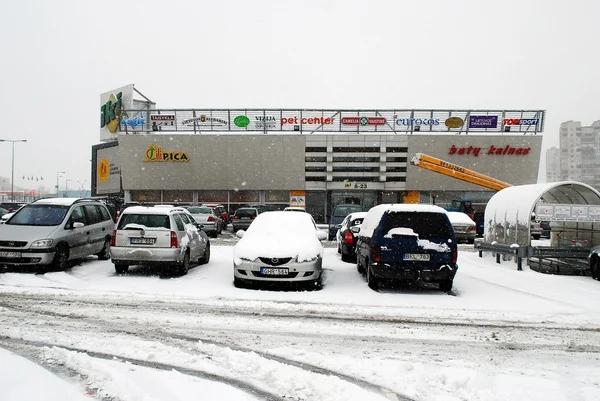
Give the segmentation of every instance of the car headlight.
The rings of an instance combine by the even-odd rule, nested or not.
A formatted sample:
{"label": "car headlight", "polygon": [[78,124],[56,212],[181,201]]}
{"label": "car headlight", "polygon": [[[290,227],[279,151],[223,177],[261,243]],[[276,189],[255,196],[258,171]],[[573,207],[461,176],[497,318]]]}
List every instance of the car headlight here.
{"label": "car headlight", "polygon": [[306,256],[302,258],[298,257],[296,259],[297,262],[300,263],[308,263],[313,262],[319,259],[320,257],[320,255],[317,255],[313,256]]}
{"label": "car headlight", "polygon": [[53,242],[53,240],[51,239],[44,239],[42,240],[37,240],[32,242],[30,248],[48,248],[52,246]]}

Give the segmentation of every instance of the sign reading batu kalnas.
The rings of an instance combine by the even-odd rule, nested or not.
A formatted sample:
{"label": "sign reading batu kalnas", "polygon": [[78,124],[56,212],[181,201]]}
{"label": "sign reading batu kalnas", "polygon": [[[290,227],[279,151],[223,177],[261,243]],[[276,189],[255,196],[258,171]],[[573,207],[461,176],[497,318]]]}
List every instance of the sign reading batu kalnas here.
{"label": "sign reading batu kalnas", "polygon": [[[315,133],[348,134],[428,134],[426,133],[471,134],[500,133],[504,135],[535,135],[543,132],[545,117],[545,110],[517,110],[401,109],[359,110],[337,109],[171,109],[152,109],[137,115],[124,110],[122,116],[136,116],[127,118],[121,117],[119,124],[113,124],[122,133],[132,134],[144,132],[156,134],[177,132],[202,134],[223,133],[301,134],[306,135]],[[105,112],[103,122],[109,119]]]}

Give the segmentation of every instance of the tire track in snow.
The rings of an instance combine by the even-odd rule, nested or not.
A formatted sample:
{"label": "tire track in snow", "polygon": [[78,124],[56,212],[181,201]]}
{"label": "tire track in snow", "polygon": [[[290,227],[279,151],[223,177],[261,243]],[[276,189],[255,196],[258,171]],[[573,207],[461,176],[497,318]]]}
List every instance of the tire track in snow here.
{"label": "tire track in snow", "polygon": [[[9,309],[23,313],[38,314],[45,316],[71,320],[101,327],[106,331],[126,334],[145,339],[159,342],[164,344],[173,343],[172,338],[189,343],[197,344],[201,342],[215,346],[223,350],[229,349],[247,354],[253,353],[266,360],[292,366],[307,372],[327,376],[333,376],[371,392],[378,393],[391,400],[404,401],[412,401],[411,398],[378,384],[333,370],[256,350],[251,348],[233,345],[205,338],[193,337],[155,329],[148,330],[148,325],[140,325],[140,330],[131,330],[131,323],[127,324],[130,329],[124,329],[101,319],[88,317],[84,315],[75,315],[71,313],[65,313],[25,309],[21,307],[10,306]],[[123,357],[111,354],[100,353],[83,349],[70,347],[59,344],[21,340],[22,341],[43,346],[53,346],[79,352],[86,352],[91,356],[106,359],[116,357],[141,366],[151,367],[156,362],[151,362]],[[203,352],[193,348],[192,352],[198,354]],[[0,306],[6,307],[5,302],[0,302]],[[145,362],[151,365],[142,365],[139,361]],[[185,373],[183,369],[177,368],[180,372]],[[173,365],[161,364],[170,367]],[[176,345],[181,346],[178,341]]]}
{"label": "tire track in snow", "polygon": [[[4,346],[9,345],[22,345],[39,348],[45,347],[63,349],[68,351],[86,354],[94,358],[133,364],[133,365],[166,371],[176,371],[187,375],[196,377],[207,380],[216,381],[232,386],[267,401],[286,401],[286,399],[276,394],[269,392],[238,379],[201,370],[182,367],[182,366],[125,357],[118,355],[107,353],[92,351],[80,348],[38,341],[31,341],[20,339],[0,339],[0,343]],[[85,371],[80,373],[85,375]]]}

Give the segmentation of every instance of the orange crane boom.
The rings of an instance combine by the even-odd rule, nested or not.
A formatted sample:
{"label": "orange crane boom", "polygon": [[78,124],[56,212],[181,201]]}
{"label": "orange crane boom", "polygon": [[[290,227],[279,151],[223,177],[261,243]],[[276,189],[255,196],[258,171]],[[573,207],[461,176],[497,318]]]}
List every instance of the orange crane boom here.
{"label": "orange crane boom", "polygon": [[416,166],[445,175],[450,177],[498,191],[513,185],[507,183],[466,168],[447,162],[438,158],[421,153],[416,153],[411,160],[411,163]]}

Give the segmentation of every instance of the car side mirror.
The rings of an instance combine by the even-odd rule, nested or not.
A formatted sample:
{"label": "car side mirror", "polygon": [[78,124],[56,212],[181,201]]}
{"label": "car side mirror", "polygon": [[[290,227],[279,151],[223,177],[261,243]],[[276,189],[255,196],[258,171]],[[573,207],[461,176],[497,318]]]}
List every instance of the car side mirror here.
{"label": "car side mirror", "polygon": [[358,234],[360,232],[361,228],[358,224],[357,226],[354,226],[350,228],[350,231],[355,234]]}
{"label": "car side mirror", "polygon": [[239,230],[236,232],[236,236],[241,239],[244,236],[245,232],[244,230]]}
{"label": "car side mirror", "polygon": [[337,230],[338,229],[341,229],[342,225],[343,224],[340,224],[336,225]]}
{"label": "car side mirror", "polygon": [[84,227],[84,224],[80,222],[73,222],[72,227],[73,229],[80,228]]}

